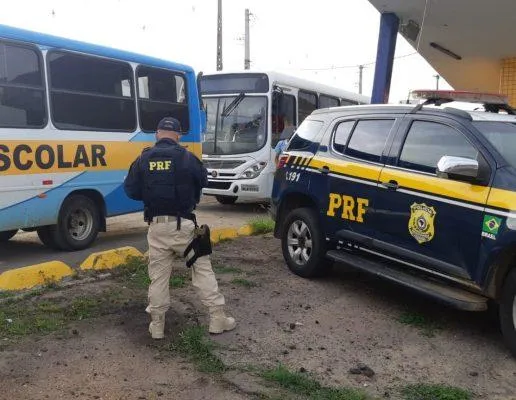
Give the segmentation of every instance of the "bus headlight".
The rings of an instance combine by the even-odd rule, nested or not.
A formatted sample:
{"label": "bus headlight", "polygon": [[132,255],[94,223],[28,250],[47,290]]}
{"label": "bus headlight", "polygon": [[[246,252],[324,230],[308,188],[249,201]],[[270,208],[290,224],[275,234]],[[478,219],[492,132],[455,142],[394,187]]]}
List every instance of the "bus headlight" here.
{"label": "bus headlight", "polygon": [[263,171],[267,164],[266,162],[260,162],[252,165],[248,168],[241,174],[240,179],[253,179],[259,176],[262,171]]}

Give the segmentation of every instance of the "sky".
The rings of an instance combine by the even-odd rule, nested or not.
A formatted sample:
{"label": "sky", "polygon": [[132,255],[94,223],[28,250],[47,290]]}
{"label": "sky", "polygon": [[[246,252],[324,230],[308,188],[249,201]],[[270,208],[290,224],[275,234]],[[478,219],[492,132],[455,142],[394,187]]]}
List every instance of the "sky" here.
{"label": "sky", "polygon": [[[371,96],[379,28],[380,14],[367,0],[318,0],[314,2],[290,0],[223,0],[223,70],[233,71],[244,69],[244,17],[246,7],[252,13],[250,31],[251,69],[275,70],[353,91],[358,92],[358,65],[365,64],[363,79],[363,94]],[[198,72],[208,73],[216,70],[217,0],[1,0],[0,24],[8,25],[136,52],[190,65]],[[399,35],[391,89],[390,103],[406,99],[410,89],[435,88],[436,71]],[[441,89],[451,88],[442,78],[440,84]]]}

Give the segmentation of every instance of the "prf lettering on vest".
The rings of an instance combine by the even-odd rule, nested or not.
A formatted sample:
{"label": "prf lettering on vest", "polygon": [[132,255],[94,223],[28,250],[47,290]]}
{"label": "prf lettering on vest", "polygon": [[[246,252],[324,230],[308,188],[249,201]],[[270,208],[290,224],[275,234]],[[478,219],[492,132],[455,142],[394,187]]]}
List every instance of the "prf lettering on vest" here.
{"label": "prf lettering on vest", "polygon": [[369,200],[365,198],[355,198],[351,196],[335,193],[329,193],[329,202],[327,215],[331,217],[335,217],[337,211],[341,211],[340,215],[342,219],[363,223],[364,221],[363,217],[369,204]]}
{"label": "prf lettering on vest", "polygon": [[161,171],[170,170],[171,162],[170,160],[165,160],[167,161],[150,161],[149,164],[149,170],[152,171]]}

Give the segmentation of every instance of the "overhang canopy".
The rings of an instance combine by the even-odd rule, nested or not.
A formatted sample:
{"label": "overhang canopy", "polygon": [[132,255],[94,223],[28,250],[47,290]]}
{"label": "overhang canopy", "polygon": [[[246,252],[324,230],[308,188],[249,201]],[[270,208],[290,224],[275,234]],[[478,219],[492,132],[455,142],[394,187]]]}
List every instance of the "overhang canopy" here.
{"label": "overhang canopy", "polygon": [[400,32],[429,63],[444,78],[456,89],[498,92],[500,88],[502,60],[514,57],[516,64],[516,0],[369,0],[372,5],[382,13],[394,13],[400,18]]}

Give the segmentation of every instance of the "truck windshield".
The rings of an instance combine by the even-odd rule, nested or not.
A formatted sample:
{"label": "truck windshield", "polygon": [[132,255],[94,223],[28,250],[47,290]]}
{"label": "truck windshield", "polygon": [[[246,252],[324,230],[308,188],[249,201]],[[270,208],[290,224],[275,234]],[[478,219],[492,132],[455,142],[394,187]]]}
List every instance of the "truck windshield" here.
{"label": "truck windshield", "polygon": [[254,152],[260,149],[265,145],[267,137],[267,97],[246,96],[241,94],[237,96],[203,98],[207,111],[207,125],[203,143],[203,154],[212,155],[244,154]]}
{"label": "truck windshield", "polygon": [[511,122],[480,121],[477,121],[472,123],[489,141],[511,166],[516,168],[516,124]]}

